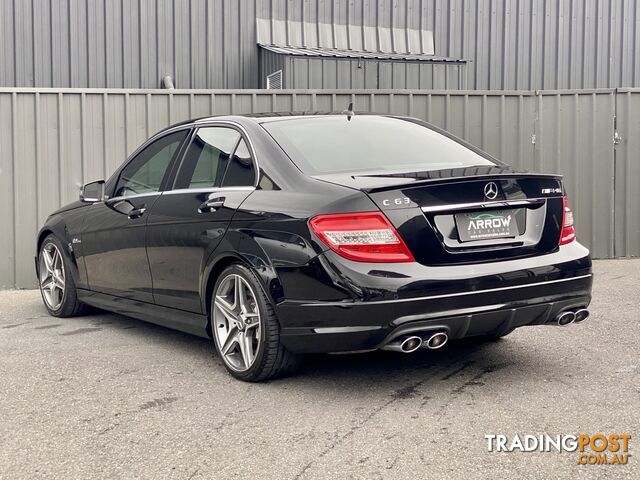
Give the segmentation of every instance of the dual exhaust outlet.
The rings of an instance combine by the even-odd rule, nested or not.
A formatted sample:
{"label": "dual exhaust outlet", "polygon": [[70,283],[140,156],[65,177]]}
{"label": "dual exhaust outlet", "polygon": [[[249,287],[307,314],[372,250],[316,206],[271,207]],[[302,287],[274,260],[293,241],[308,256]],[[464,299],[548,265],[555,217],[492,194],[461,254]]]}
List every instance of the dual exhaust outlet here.
{"label": "dual exhaust outlet", "polygon": [[[411,353],[416,351],[421,348],[425,348],[435,350],[442,348],[448,341],[448,334],[442,330],[423,337],[416,335],[405,336],[395,340],[382,347],[383,350],[395,351],[405,353]],[[581,323],[591,315],[586,307],[562,312],[555,317],[555,322],[560,326],[567,326],[573,323]]]}
{"label": "dual exhaust outlet", "polygon": [[381,348],[385,350],[407,353],[411,353],[414,352],[420,348],[425,348],[433,350],[436,350],[443,347],[448,341],[448,335],[444,332],[436,332],[424,337],[425,338],[415,335],[407,336],[393,341]]}
{"label": "dual exhaust outlet", "polygon": [[567,326],[573,323],[580,323],[587,319],[590,315],[590,312],[585,308],[581,308],[579,309],[562,312],[556,316],[555,321],[559,326]]}

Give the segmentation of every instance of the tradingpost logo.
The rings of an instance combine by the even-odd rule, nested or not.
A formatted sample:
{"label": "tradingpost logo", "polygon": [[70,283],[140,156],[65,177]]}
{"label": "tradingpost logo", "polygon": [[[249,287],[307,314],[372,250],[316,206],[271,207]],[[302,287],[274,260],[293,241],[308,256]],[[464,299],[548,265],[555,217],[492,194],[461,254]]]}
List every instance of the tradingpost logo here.
{"label": "tradingpost logo", "polygon": [[489,452],[573,452],[577,453],[577,465],[627,465],[629,460],[629,447],[632,434],[607,434],[597,433],[592,435],[584,434],[567,434],[554,436],[546,434],[527,434],[523,435],[517,434],[511,437],[498,434],[489,434],[485,435]]}

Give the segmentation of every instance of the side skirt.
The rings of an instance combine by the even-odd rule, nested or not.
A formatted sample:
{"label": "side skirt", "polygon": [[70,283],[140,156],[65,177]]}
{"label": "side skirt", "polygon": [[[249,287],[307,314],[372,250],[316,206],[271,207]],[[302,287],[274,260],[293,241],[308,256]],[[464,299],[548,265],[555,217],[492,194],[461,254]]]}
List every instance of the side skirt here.
{"label": "side skirt", "polygon": [[82,302],[95,307],[155,324],[205,338],[209,338],[206,327],[208,320],[206,316],[162,306],[82,289],[77,289],[78,299]]}

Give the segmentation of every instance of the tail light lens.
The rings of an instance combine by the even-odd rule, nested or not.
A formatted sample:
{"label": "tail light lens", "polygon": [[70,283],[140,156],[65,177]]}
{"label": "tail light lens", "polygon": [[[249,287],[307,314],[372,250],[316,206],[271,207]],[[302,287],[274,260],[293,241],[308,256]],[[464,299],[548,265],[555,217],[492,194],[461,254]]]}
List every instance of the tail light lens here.
{"label": "tail light lens", "polygon": [[561,234],[559,242],[559,245],[564,245],[570,243],[575,240],[576,236],[574,226],[573,212],[568,206],[568,199],[565,195],[563,198],[563,217]]}
{"label": "tail light lens", "polygon": [[310,220],[310,226],[312,230],[329,248],[343,257],[351,260],[365,262],[413,262],[414,258],[397,232],[382,212],[367,212],[363,213],[331,214],[316,216]]}

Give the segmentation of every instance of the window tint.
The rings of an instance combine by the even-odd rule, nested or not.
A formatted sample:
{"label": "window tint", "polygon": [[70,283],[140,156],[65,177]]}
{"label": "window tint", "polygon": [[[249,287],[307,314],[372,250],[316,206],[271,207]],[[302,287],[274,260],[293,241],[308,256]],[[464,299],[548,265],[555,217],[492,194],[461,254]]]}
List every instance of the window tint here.
{"label": "window tint", "polygon": [[180,145],[187,135],[188,130],[182,130],[163,137],[149,145],[141,152],[122,170],[113,197],[124,196],[129,196],[159,191],[160,186],[169,165]]}
{"label": "window tint", "polygon": [[223,181],[222,186],[253,186],[255,179],[255,171],[249,150],[244,140],[241,140],[229,164]]}
{"label": "window tint", "polygon": [[208,188],[220,186],[222,178],[229,162],[230,155],[241,136],[237,131],[229,128],[219,127],[205,127],[198,130],[188,149],[177,176],[174,188]]}
{"label": "window tint", "polygon": [[398,118],[358,115],[352,116],[349,121],[346,115],[280,120],[261,124],[302,171],[308,174],[349,172],[420,171],[457,168],[482,165],[495,165],[491,161],[451,138],[423,125]]}

